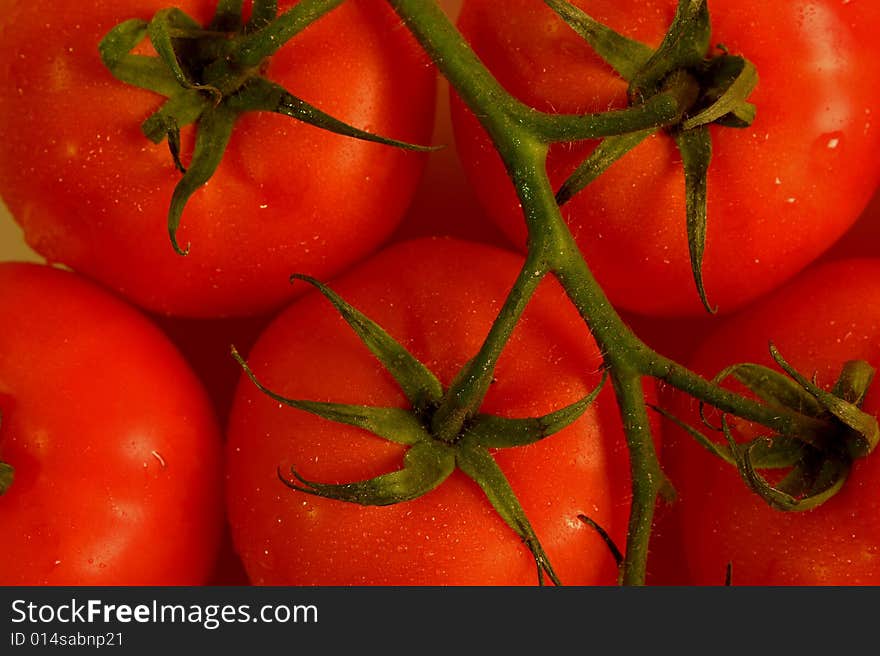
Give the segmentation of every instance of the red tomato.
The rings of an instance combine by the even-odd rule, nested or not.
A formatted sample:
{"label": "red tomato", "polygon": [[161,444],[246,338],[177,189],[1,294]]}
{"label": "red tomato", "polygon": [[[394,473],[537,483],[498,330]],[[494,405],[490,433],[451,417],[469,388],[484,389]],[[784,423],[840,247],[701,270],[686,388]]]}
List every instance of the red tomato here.
{"label": "red tomato", "polygon": [[[731,562],[733,583],[745,585],[880,585],[880,499],[876,493],[880,480],[880,457],[876,453],[856,461],[843,490],[815,510],[785,513],[774,509],[746,488],[733,467],[721,462],[680,431],[669,431],[675,438],[666,441],[664,451],[669,473],[681,496],[674,515],[680,526],[679,542],[688,571],[678,572],[673,583],[722,584],[727,562]],[[810,269],[779,290],[720,325],[697,349],[690,366],[707,376],[714,376],[730,364],[746,362],[772,365],[767,343],[771,339],[786,360],[809,378],[815,372],[818,382],[826,389],[832,387],[845,360],[860,359],[880,367],[880,259],[854,259],[834,262]],[[679,396],[671,407],[679,417],[696,426],[700,425],[695,401]],[[875,379],[861,408],[874,416],[880,413],[880,387]]]}
{"label": "red tomato", "polygon": [[[867,203],[880,178],[880,160],[875,155],[880,144],[880,63],[869,48],[880,25],[880,3],[828,0],[793,0],[785,2],[710,0],[713,40],[755,64],[761,79],[750,99],[757,107],[757,119],[749,129],[711,127],[715,152],[708,180],[708,232],[703,272],[709,303],[729,312],[781,284],[823,252],[850,226]],[[681,158],[671,138],[661,133],[649,138],[563,207],[563,213],[587,259],[612,301],[623,308],[650,315],[704,314],[694,283],[688,253]],[[626,106],[626,84],[540,0],[510,0],[502,9],[491,0],[466,0],[458,23],[475,50],[508,91],[538,110],[578,113],[603,111]],[[453,117],[463,162],[488,213],[518,245],[525,242],[525,226],[513,189],[483,129],[458,100],[454,100]],[[670,23],[677,4],[676,0],[578,0],[572,3],[629,37],[657,47]],[[593,141],[552,147],[547,170],[557,188],[596,145]]]}
{"label": "red tomato", "polygon": [[[101,63],[96,46],[115,24],[133,17],[149,19],[160,9],[174,3],[199,21],[209,21],[217,0],[58,1],[0,1],[0,195],[25,231],[28,244],[51,261],[60,262],[101,281],[155,312],[190,316],[251,315],[278,307],[293,294],[286,276],[303,271],[326,279],[365,256],[391,235],[407,207],[423,169],[425,155],[335,135],[279,115],[250,113],[239,119],[223,162],[208,185],[196,192],[185,209],[177,241],[192,248],[187,258],[176,255],[168,239],[166,220],[172,191],[179,178],[165,144],[154,145],[141,134],[140,123],[161,105],[160,96],[116,81]],[[428,143],[431,135],[436,73],[387,4],[378,0],[348,1],[294,38],[272,58],[266,75],[293,93],[346,122],[379,134],[415,143]],[[184,162],[192,145],[192,128],[184,129]],[[280,10],[290,9],[295,0],[280,1]]]}
{"label": "red tomato", "polygon": [[40,265],[0,264],[0,460],[15,468],[15,478],[7,493],[0,497],[0,523],[4,528],[0,585],[193,585],[206,583],[214,566],[223,527],[221,439],[215,416],[204,390],[176,349],[151,322],[122,302],[71,274]]}
{"label": "red tomato", "polygon": [[[495,512],[478,486],[458,471],[430,493],[413,501],[382,507],[365,507],[292,491],[279,482],[277,469],[286,472],[293,464],[306,479],[341,483],[368,478],[399,468],[404,448],[356,429],[336,424],[278,404],[262,394],[250,381],[243,379],[233,406],[228,433],[227,504],[234,540],[253,584],[326,585],[535,584],[536,565],[523,543]],[[519,256],[490,246],[449,239],[424,239],[393,245],[332,285],[346,300],[380,324],[447,384],[478,350],[523,262]],[[614,559],[596,532],[576,519],[579,513],[587,514],[623,543],[629,502],[628,460],[610,384],[582,417],[566,429],[532,446],[496,451],[496,455],[563,584],[615,583]],[[282,313],[259,339],[247,358],[260,381],[288,398],[407,407],[399,387],[324,298],[311,292]],[[544,281],[499,361],[495,379],[480,411],[509,416],[540,416],[584,397],[600,380],[601,355],[583,323],[554,281]]]}

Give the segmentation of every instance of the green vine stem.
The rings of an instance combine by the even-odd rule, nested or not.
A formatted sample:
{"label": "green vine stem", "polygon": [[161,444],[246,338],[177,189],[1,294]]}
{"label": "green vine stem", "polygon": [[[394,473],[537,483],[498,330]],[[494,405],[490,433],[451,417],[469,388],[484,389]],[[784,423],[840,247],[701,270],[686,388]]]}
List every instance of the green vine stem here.
{"label": "green vine stem", "polygon": [[547,114],[527,107],[511,96],[487,70],[446,15],[433,0],[388,0],[455,90],[484,126],[505,164],[518,193],[528,230],[527,261],[480,352],[471,362],[435,418],[435,427],[453,434],[479,406],[493,374],[497,358],[538,283],[549,273],[555,274],[601,348],[616,393],[630,453],[632,480],[632,502],[625,553],[618,578],[623,585],[644,585],[654,509],[666,483],[653,443],[642,378],[653,377],[729,414],[763,425],[781,434],[817,444],[833,430],[827,420],[802,415],[793,410],[769,406],[719,386],[649,348],[625,324],[590,271],[562,217],[545,167],[549,143],[624,134],[679,122],[698,96],[689,75],[670,76],[661,92],[640,105],[599,115],[572,116]]}

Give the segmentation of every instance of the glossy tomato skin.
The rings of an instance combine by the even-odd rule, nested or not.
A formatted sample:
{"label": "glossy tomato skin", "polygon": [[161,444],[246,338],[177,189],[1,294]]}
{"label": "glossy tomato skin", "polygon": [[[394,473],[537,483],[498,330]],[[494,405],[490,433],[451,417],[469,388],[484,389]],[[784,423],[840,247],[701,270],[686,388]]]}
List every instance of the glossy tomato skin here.
{"label": "glossy tomato skin", "polygon": [[[683,557],[676,572],[667,572],[667,583],[722,584],[727,563],[732,563],[732,582],[741,585],[880,585],[880,501],[876,492],[880,479],[880,458],[875,454],[857,461],[841,492],[815,510],[796,513],[777,512],[746,488],[731,466],[719,462],[680,431],[667,430],[664,452],[668,472],[680,494],[673,516],[680,530],[677,536],[670,531],[666,538],[677,541]],[[767,344],[770,339],[793,366],[810,376],[815,372],[821,387],[831,388],[845,360],[862,359],[880,367],[880,259],[847,259],[812,267],[762,301],[725,321],[699,345],[690,364],[698,372],[711,377],[730,364],[742,362],[772,363]],[[677,415],[696,426],[699,421],[695,402],[678,395],[669,404]],[[880,414],[880,389],[875,382],[861,408],[869,414]]]}
{"label": "glossy tomato skin", "polygon": [[[722,43],[734,54],[742,54],[756,65],[761,80],[750,99],[758,108],[756,121],[746,130],[712,127],[714,155],[709,175],[708,234],[703,271],[709,302],[727,313],[781,284],[825,251],[856,219],[880,181],[880,161],[874,155],[880,141],[880,127],[875,119],[880,107],[880,63],[867,50],[880,23],[880,6],[875,3],[842,3],[835,0],[797,0],[775,3],[710,0],[714,43]],[[661,133],[642,143],[565,206],[562,211],[584,254],[612,301],[623,309],[658,317],[703,314],[690,269],[685,223],[684,182],[680,156],[671,138]],[[458,25],[482,59],[509,91],[538,110],[562,112],[596,112],[626,106],[626,85],[541,0],[511,0],[502,10],[491,0],[465,0]],[[463,163],[488,213],[517,245],[525,242],[525,229],[514,191],[484,131],[457,98],[453,98],[453,118]],[[670,23],[677,3],[673,0],[578,0],[573,3],[622,33],[656,47]],[[557,188],[594,147],[595,142],[552,147],[547,169]]]}
{"label": "glossy tomato skin", "polygon": [[4,528],[0,585],[198,585],[206,582],[214,566],[223,528],[222,481],[222,440],[215,416],[202,386],[166,337],[137,311],[75,275],[42,265],[0,264],[0,448],[0,460],[15,467],[15,480],[6,494],[0,497],[0,523]]}
{"label": "glossy tomato skin", "polygon": [[[408,205],[422,171],[426,155],[336,136],[279,115],[250,113],[239,120],[223,163],[209,184],[196,193],[185,210],[178,236],[181,246],[192,245],[187,258],[174,254],[167,234],[166,217],[174,186],[179,178],[165,143],[154,145],[143,137],[139,125],[163,102],[161,97],[116,81],[99,61],[97,43],[115,24],[130,18],[148,19],[170,3],[159,0],[96,1],[85,4],[76,0],[29,1],[3,0],[0,39],[0,195],[24,230],[28,243],[48,260],[65,264],[112,287],[139,304],[157,313],[204,317],[256,314],[275,309],[293,294],[286,278],[295,271],[328,278],[371,252],[392,233]],[[328,14],[281,49],[268,65],[267,76],[332,115],[373,132],[415,143],[430,143],[435,93],[435,69],[384,1],[354,0]],[[216,0],[184,0],[175,4],[201,22],[210,21]],[[184,161],[192,149],[193,129],[184,128]],[[288,0],[278,3],[282,12],[296,3]]]}
{"label": "glossy tomato skin", "polygon": [[[227,439],[227,482],[228,510],[235,542],[252,582],[261,585],[529,585],[537,583],[534,561],[519,539],[496,514],[477,485],[457,471],[435,490],[417,500],[385,507],[364,507],[295,492],[280,484],[276,469],[287,472],[294,464],[301,475],[312,480],[341,483],[368,478],[401,467],[402,446],[284,407],[262,395],[249,381],[243,379],[232,410]],[[385,328],[448,385],[461,366],[476,353],[522,263],[521,256],[486,245],[434,237],[390,246],[332,285],[338,293]],[[597,534],[576,519],[585,512],[623,543],[629,494],[626,451],[610,385],[581,419],[567,429],[535,445],[495,453],[564,584],[615,583],[614,561]],[[273,390],[291,398],[405,407],[406,400],[393,380],[324,298],[312,292],[284,311],[258,340],[248,358],[258,377]],[[507,416],[537,416],[583,398],[599,381],[600,355],[586,328],[555,283],[545,280],[505,350],[482,410]]]}

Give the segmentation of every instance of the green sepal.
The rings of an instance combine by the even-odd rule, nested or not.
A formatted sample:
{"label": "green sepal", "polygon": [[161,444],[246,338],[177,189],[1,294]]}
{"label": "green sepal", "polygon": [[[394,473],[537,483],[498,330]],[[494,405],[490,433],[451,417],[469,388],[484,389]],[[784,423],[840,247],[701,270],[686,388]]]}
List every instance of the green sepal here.
{"label": "green sepal", "polygon": [[354,127],[327,114],[301,99],[294,96],[282,87],[264,78],[253,78],[236,93],[227,100],[228,104],[238,112],[253,111],[263,111],[277,113],[336,134],[361,140],[412,151],[425,152],[436,151],[438,147],[413,144],[385,137]]}
{"label": "green sepal", "polygon": [[327,286],[313,278],[303,274],[293,274],[290,281],[301,280],[315,287],[337,310],[366,346],[379,360],[397,382],[417,413],[423,413],[441,401],[443,394],[443,386],[430,370],[375,322],[353,307]]}
{"label": "green sepal", "polygon": [[148,22],[138,19],[131,19],[120,23],[107,33],[99,44],[99,54],[103,63],[117,80],[134,86],[152,91],[165,96],[170,96],[181,87],[172,74],[159,58],[130,54],[133,49],[147,36]]}
{"label": "green sepal", "polygon": [[271,23],[278,16],[278,5],[277,0],[254,0],[252,6],[251,15],[244,31],[248,34],[257,32]]}
{"label": "green sepal", "polygon": [[[779,469],[791,467],[803,460],[806,454],[815,451],[811,446],[797,438],[777,435],[772,437],[763,438],[759,441],[751,445],[750,459],[754,467],[762,469]],[[739,453],[732,452],[730,444],[719,444],[695,428],[661,407],[651,405],[651,408],[686,432],[711,454],[731,465],[737,465],[737,460]],[[747,447],[734,442],[738,451]]]}
{"label": "green sepal", "polygon": [[657,131],[656,127],[644,130],[607,137],[600,143],[586,160],[573,172],[556,193],[556,201],[559,206],[563,205],[607,170],[617,161]]}
{"label": "green sepal", "polygon": [[466,431],[467,439],[486,448],[504,448],[524,446],[535,443],[566,428],[582,416],[599,394],[607,378],[607,372],[603,372],[603,376],[599,384],[584,398],[559,410],[540,417],[518,418],[509,418],[492,415],[480,414],[476,415]]}
{"label": "green sepal", "polygon": [[702,126],[692,130],[675,132],[674,137],[682,158],[685,180],[687,232],[692,274],[700,299],[705,309],[713,315],[718,309],[710,306],[706,293],[703,278],[702,267],[706,241],[707,223],[707,199],[708,189],[707,176],[712,157],[712,142],[708,126]]}
{"label": "green sepal", "polygon": [[824,503],[840,490],[847,479],[850,469],[850,461],[845,459],[824,457],[819,453],[815,458],[807,458],[796,464],[788,475],[775,487],[757,472],[752,456],[753,452],[760,443],[771,438],[759,438],[746,445],[737,445],[724,421],[724,431],[732,450],[736,455],[736,463],[741,476],[752,490],[774,508],[788,512],[806,511],[815,508]]}
{"label": "green sepal", "polygon": [[155,112],[145,120],[141,127],[143,134],[152,142],[158,144],[164,139],[168,140],[169,149],[176,167],[182,173],[186,174],[186,166],[182,163],[180,153],[180,128],[197,121],[208,106],[201,94],[197,90],[179,89]]}
{"label": "green sepal", "polygon": [[354,405],[291,399],[277,393],[263,385],[238,351],[233,346],[230,352],[248,377],[261,392],[281,404],[313,414],[329,421],[356,427],[393,442],[408,445],[412,445],[430,438],[424,426],[406,409]]}
{"label": "green sepal", "polygon": [[750,127],[755,120],[757,115],[757,108],[754,104],[747,102],[741,102],[730,113],[715,120],[715,124],[724,127],[740,129]]}
{"label": "green sepal", "polygon": [[199,118],[194,153],[190,164],[174,189],[168,215],[168,230],[174,250],[181,255],[188,255],[189,247],[181,249],[177,240],[177,233],[186,204],[192,195],[212,177],[221,162],[232,133],[238,113],[229,109],[224,103],[206,108]]}
{"label": "green sepal", "polygon": [[750,462],[757,468],[766,469],[782,469],[794,466],[811,455],[819,452],[808,444],[794,437],[779,435],[760,437],[748,445]]}
{"label": "green sepal", "polygon": [[187,168],[182,162],[181,153],[180,128],[174,117],[167,117],[162,126],[165,130],[170,153],[175,166],[181,174],[186,174]]}
{"label": "green sepal", "polygon": [[720,445],[689,424],[685,422],[667,410],[659,406],[653,405],[649,405],[650,408],[686,432],[700,444],[704,448],[716,457],[730,464],[735,464],[735,460],[729,448]]}
{"label": "green sepal", "polygon": [[661,44],[631,82],[630,89],[630,97],[639,100],[654,95],[664,79],[674,70],[696,68],[702,63],[709,49],[711,29],[707,0],[679,0],[675,17]]}
{"label": "green sepal", "polygon": [[[272,56],[291,39],[322,17],[343,4],[346,0],[300,0],[290,8],[278,15],[261,29],[250,33],[246,32],[245,37],[238,40],[238,51],[236,62],[243,68],[257,67],[266,59]],[[268,7],[260,7],[263,16],[268,15]],[[260,4],[265,6],[270,3],[254,2],[254,9]]]}
{"label": "green sepal", "polygon": [[721,383],[730,376],[741,383],[763,401],[772,406],[791,409],[801,414],[816,418],[820,417],[825,411],[822,405],[800,385],[791,378],[776,370],[761,365],[749,363],[741,363],[726,368],[713,379],[714,384]]}
{"label": "green sepal", "polygon": [[210,25],[210,29],[218,31],[234,32],[239,30],[242,26],[242,13],[244,4],[243,0],[218,0],[214,16]]}
{"label": "green sepal", "polygon": [[542,546],[506,477],[490,453],[483,447],[465,438],[458,446],[456,453],[456,461],[459,469],[479,485],[498,514],[505,522],[522,540],[533,556],[537,569],[539,585],[543,585],[545,573],[556,586],[561,585]]}
{"label": "green sepal", "polygon": [[[875,417],[862,411],[855,405],[831,393],[827,392],[814,383],[808,380],[786,362],[774,345],[770,344],[770,350],[771,356],[789,375],[818,401],[829,413],[843,424],[848,430],[844,438],[847,451],[852,458],[864,457],[872,452],[880,439],[880,425]],[[850,371],[855,366],[850,364]],[[866,363],[860,366],[871,366]],[[860,373],[861,378],[866,374]]]}
{"label": "green sepal", "polygon": [[624,558],[623,554],[607,531],[597,522],[585,514],[578,514],[578,520],[591,528],[596,532],[606,545],[618,568],[622,565]]}
{"label": "green sepal", "polygon": [[404,465],[402,469],[363,481],[343,484],[329,484],[306,480],[291,467],[289,479],[279,470],[279,479],[291,489],[326,498],[368,506],[385,506],[413,500],[426,494],[436,488],[454,471],[456,459],[452,447],[433,441],[424,441],[416,444],[407,450],[404,456]]}
{"label": "green sepal", "polygon": [[638,41],[630,39],[597,21],[583,11],[566,0],[543,0],[547,5],[570,27],[588,43],[597,54],[627,82],[631,81],[653,56],[653,50],[648,46]]}
{"label": "green sepal", "polygon": [[742,57],[725,55],[711,60],[702,87],[704,91],[699,106],[695,109],[695,113],[682,123],[681,128],[687,130],[719,121],[727,116],[727,126],[748,127],[754,119],[756,114],[755,106],[745,101],[758,84],[758,73],[754,65]]}
{"label": "green sepal", "polygon": [[202,31],[202,26],[179,8],[172,8],[158,10],[148,27],[148,36],[159,57],[177,81],[182,88],[202,90],[210,94],[217,103],[222,99],[222,92],[217,88],[210,85],[204,85],[190,79],[188,74],[181,65],[174,43],[174,34],[178,32],[187,32],[198,33]]}
{"label": "green sepal", "polygon": [[847,402],[860,407],[874,379],[876,371],[868,362],[860,360],[846,362],[843,367],[841,373],[832,390],[833,395]]}
{"label": "green sepal", "polygon": [[803,504],[806,499],[808,505],[802,509],[809,509],[820,505],[840,489],[849,471],[849,461],[837,459],[823,459],[818,456],[798,463],[774,488],[779,492]]}
{"label": "green sepal", "polygon": [[2,496],[8,492],[14,481],[15,475],[15,471],[13,467],[6,463],[0,462],[0,496]]}

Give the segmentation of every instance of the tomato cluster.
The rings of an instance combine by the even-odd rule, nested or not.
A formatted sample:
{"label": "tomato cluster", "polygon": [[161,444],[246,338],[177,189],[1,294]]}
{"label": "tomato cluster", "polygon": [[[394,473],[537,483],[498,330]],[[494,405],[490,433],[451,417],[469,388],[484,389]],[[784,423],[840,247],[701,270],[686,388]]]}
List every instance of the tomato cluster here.
{"label": "tomato cluster", "polygon": [[[460,390],[526,264],[529,245],[518,191],[484,128],[385,0],[345,0],[243,75],[264,78],[361,133],[359,138],[296,120],[273,105],[238,115],[215,171],[188,199],[173,239],[190,249],[184,256],[172,249],[167,218],[184,171],[200,168],[215,115],[247,90],[246,82],[229,93],[211,76],[224,58],[179,42],[243,25],[237,35],[258,34],[259,2],[246,2],[240,18],[215,16],[216,0],[181,0],[169,22],[186,85],[168,96],[166,70],[150,90],[124,83],[107,68],[107,33],[130,18],[148,23],[167,2],[0,1],[0,196],[38,263],[21,264],[24,242],[17,236],[0,245],[0,517],[6,533],[1,585],[530,585],[547,574],[567,585],[613,585],[628,541],[633,477],[618,390],[606,380],[607,355],[558,280],[543,278],[505,340],[477,409],[451,425],[446,391]],[[682,160],[671,129],[646,138],[562,207],[562,215],[611,304],[646,345],[710,380],[728,366],[749,361],[775,367],[769,342],[824,389],[831,389],[845,362],[859,360],[880,367],[880,158],[880,63],[868,53],[880,6],[822,0],[764,3],[710,0],[713,51],[745,55],[759,71],[754,122],[738,129],[712,123],[703,279],[717,315],[707,313],[694,287]],[[740,472],[702,447],[684,427],[719,423],[691,394],[643,379],[655,451],[676,498],[659,501],[648,564],[648,582],[659,584],[732,584],[879,584],[878,456],[858,458],[842,491],[814,510],[780,513],[747,487]],[[543,0],[440,1],[489,72],[522,104],[548,114],[581,114],[623,108],[635,102],[626,82]],[[658,48],[676,14],[677,0],[572,0],[572,5],[630,39]],[[555,190],[599,146],[597,140],[551,145],[546,168]],[[151,72],[164,54],[155,21],[128,56]],[[450,469],[429,486],[413,463],[423,452],[449,454]],[[485,424],[523,433],[519,442],[476,439]],[[191,122],[177,125],[182,105],[220,93]],[[158,144],[145,138],[141,125],[155,115],[167,117]],[[880,388],[873,385],[858,405],[869,416],[880,414]],[[368,135],[445,148],[432,152],[379,143]],[[759,436],[762,427],[738,420],[739,432]],[[376,409],[407,424],[381,424]],[[281,14],[309,3],[279,1]]]}

